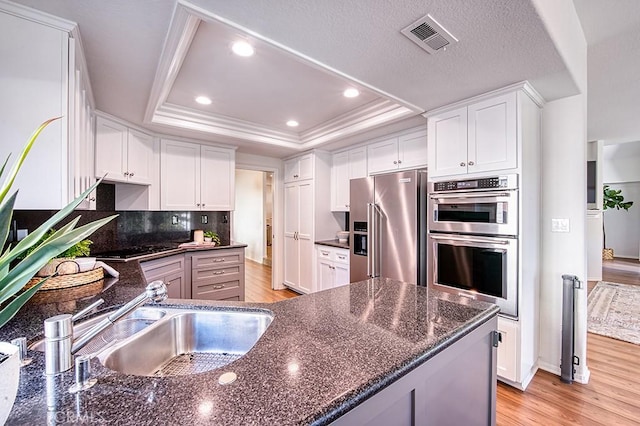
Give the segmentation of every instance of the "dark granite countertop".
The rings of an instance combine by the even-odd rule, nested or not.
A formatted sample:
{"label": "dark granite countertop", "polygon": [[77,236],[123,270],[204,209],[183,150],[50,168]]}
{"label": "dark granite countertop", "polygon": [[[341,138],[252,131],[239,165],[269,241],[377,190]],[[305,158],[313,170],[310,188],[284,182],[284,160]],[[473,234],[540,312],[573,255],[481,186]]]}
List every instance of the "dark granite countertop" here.
{"label": "dark granite countertop", "polygon": [[331,239],[333,240],[328,240],[316,241],[315,244],[319,245],[323,245],[332,247],[341,248],[349,250],[350,248],[349,242],[341,242],[337,239]]}
{"label": "dark granite countertop", "polygon": [[[245,356],[222,368],[195,375],[158,378],[125,375],[106,369],[94,358],[92,368],[99,382],[92,388],[77,395],[66,392],[73,381],[73,370],[54,377],[44,377],[44,353],[28,351],[34,361],[21,371],[20,388],[8,424],[70,423],[75,422],[121,424],[279,424],[326,424],[415,368],[497,314],[498,306],[444,294],[427,288],[381,278],[377,278],[270,304],[235,302],[212,302],[189,300],[169,300],[164,304],[201,309],[269,309],[275,318],[262,337]],[[57,313],[74,311],[91,302],[91,298],[72,304],[27,306],[8,324],[0,330],[0,340],[8,340],[19,335],[33,337],[42,332],[42,319]],[[112,264],[122,273],[120,279],[101,294],[108,306],[120,304],[142,293],[144,284],[138,262]],[[219,375],[230,370],[239,377],[234,383],[224,386],[218,384]]]}

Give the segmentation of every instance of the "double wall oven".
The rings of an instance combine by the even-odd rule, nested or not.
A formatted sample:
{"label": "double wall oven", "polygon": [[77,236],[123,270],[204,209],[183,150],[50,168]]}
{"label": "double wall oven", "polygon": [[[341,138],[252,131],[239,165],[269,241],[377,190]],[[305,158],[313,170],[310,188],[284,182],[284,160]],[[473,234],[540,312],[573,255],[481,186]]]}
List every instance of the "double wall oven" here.
{"label": "double wall oven", "polygon": [[429,250],[429,285],[434,288],[463,296],[499,304],[503,316],[518,317],[518,187],[517,174],[483,178],[429,183]]}

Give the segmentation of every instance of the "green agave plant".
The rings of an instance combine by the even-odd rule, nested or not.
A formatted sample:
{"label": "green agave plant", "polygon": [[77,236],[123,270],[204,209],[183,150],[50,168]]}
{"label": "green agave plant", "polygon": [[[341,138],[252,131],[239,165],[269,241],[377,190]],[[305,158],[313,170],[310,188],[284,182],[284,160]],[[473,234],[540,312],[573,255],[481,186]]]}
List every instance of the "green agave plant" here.
{"label": "green agave plant", "polygon": [[[83,193],[22,240],[12,247],[6,247],[0,258],[0,328],[6,324],[19,310],[40,288],[49,277],[45,278],[36,285],[26,290],[24,288],[28,281],[45,265],[52,259],[84,239],[117,216],[112,216],[78,227],[79,216],[61,227],[42,242],[37,248],[25,255],[32,246],[36,245],[49,230],[72,212],[91,192],[101,182],[98,181]],[[0,190],[0,241],[5,246],[10,231],[10,227],[17,191],[8,196],[18,172],[37,138],[47,125],[59,118],[54,118],[44,122],[31,136]],[[0,178],[4,175],[9,158],[6,159],[0,170]],[[23,259],[16,263],[14,262],[24,254]]]}

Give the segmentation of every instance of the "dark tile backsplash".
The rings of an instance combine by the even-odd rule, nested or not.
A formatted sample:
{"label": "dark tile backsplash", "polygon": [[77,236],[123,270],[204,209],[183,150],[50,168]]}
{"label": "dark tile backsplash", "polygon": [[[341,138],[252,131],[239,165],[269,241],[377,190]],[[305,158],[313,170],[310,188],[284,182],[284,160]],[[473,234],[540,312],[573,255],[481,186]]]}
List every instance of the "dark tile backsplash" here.
{"label": "dark tile backsplash", "polygon": [[[93,241],[91,248],[92,253],[96,253],[134,246],[147,245],[172,245],[193,240],[192,229],[212,230],[218,233],[223,245],[230,243],[230,233],[229,212],[199,211],[194,212],[148,211],[99,211],[77,210],[62,221],[62,225],[80,215],[80,225],[115,214],[119,215],[116,219],[95,232],[89,239]],[[13,218],[16,222],[17,229],[28,229],[30,233],[57,211],[35,210],[15,210]],[[207,224],[202,224],[202,216],[206,216]],[[177,224],[172,223],[177,217]]]}

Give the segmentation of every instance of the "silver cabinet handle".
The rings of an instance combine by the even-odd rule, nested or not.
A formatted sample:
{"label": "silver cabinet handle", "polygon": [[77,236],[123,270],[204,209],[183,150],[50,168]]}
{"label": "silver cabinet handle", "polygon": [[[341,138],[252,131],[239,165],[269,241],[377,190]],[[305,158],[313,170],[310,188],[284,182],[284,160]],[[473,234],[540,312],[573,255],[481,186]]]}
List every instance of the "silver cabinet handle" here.
{"label": "silver cabinet handle", "polygon": [[224,274],[224,270],[220,271],[216,271],[215,270],[214,275],[220,275]]}
{"label": "silver cabinet handle", "polygon": [[216,289],[223,289],[224,287],[224,285],[214,285],[213,288]]}
{"label": "silver cabinet handle", "polygon": [[466,166],[467,165],[463,162],[461,162],[460,165],[462,167]]}
{"label": "silver cabinet handle", "polygon": [[321,251],[322,255],[326,256],[330,254],[329,253],[328,251]]}
{"label": "silver cabinet handle", "polygon": [[226,261],[225,260],[225,258],[219,258],[212,260],[217,263],[222,262]]}
{"label": "silver cabinet handle", "polygon": [[[367,221],[369,233],[371,236],[372,232],[372,217],[371,213],[372,203],[367,203]],[[373,253],[370,251],[367,256],[367,276],[370,277],[372,276],[371,269],[371,260]],[[372,242],[370,238],[369,245],[370,245],[370,247]]]}
{"label": "silver cabinet handle", "polygon": [[342,260],[345,260],[346,258],[346,256],[342,255],[338,255],[338,258]]}
{"label": "silver cabinet handle", "polygon": [[487,192],[469,193],[462,196],[459,194],[434,194],[430,195],[430,199],[456,199],[463,200],[473,198],[483,198],[506,197],[510,197],[512,194],[508,192],[493,192],[489,191]]}
{"label": "silver cabinet handle", "polygon": [[473,161],[469,161],[468,164],[469,166],[473,166],[474,164],[474,162]]}

